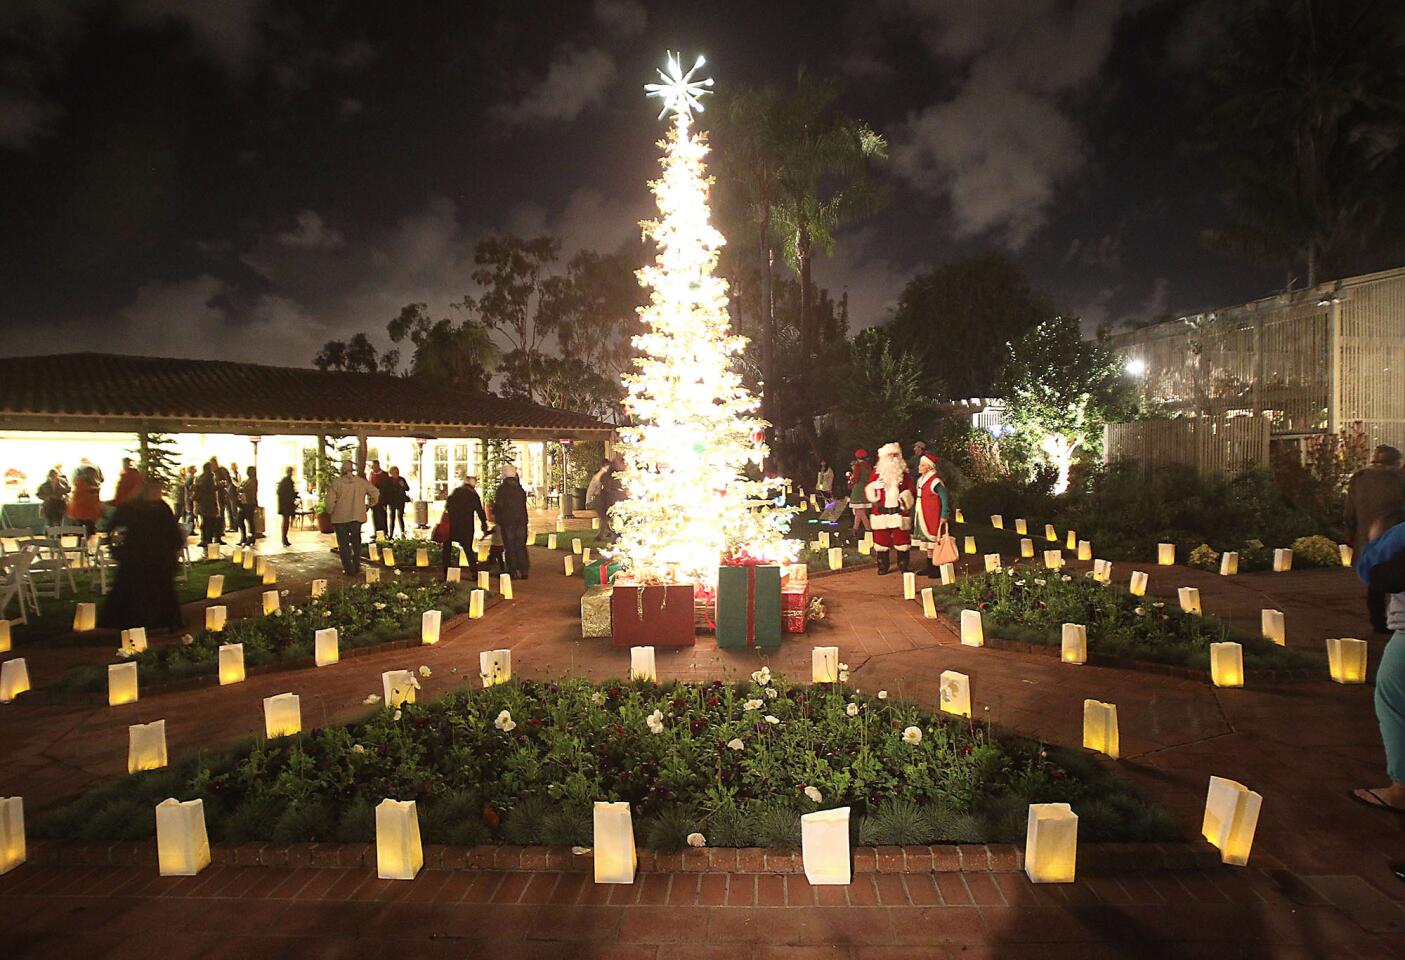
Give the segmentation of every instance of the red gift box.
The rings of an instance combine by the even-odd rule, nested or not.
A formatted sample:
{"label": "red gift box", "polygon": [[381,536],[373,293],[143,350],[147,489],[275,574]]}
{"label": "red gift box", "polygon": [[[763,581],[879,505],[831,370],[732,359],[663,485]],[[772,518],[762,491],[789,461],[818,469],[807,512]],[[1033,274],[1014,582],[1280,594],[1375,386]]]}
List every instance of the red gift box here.
{"label": "red gift box", "polygon": [[806,621],[810,598],[808,581],[799,583],[789,583],[782,586],[781,595],[781,607],[782,627],[785,633],[802,634],[806,632]]}
{"label": "red gift box", "polygon": [[612,641],[615,647],[649,646],[662,647],[693,646],[695,642],[694,609],[694,588],[692,584],[641,584],[624,582],[616,579],[611,597]]}

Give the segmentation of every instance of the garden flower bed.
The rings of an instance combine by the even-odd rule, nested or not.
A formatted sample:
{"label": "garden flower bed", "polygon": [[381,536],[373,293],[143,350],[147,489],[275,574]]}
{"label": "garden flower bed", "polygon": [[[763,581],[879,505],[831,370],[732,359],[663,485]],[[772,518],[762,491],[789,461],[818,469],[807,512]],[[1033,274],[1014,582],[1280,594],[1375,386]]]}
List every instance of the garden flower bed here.
{"label": "garden flower bed", "polygon": [[[447,616],[467,610],[472,585],[406,577],[392,577],[378,584],[350,584],[299,605],[290,605],[271,616],[259,615],[232,622],[220,633],[202,630],[190,636],[190,641],[149,648],[135,657],[143,687],[184,678],[215,675],[218,670],[218,647],[224,644],[243,643],[246,667],[312,657],[315,630],[335,626],[342,651],[419,635],[423,611],[440,608]],[[53,687],[72,692],[98,692],[106,689],[108,667],[104,664],[78,667],[61,676]]]}
{"label": "garden flower bed", "polygon": [[441,567],[442,557],[442,548],[440,544],[427,538],[403,537],[379,542],[377,545],[380,550],[390,548],[397,568],[414,568],[417,561],[417,550],[422,549],[428,550],[428,563],[431,568]]}
{"label": "garden flower bed", "polygon": [[367,842],[374,836],[374,806],[384,798],[416,799],[425,842],[466,846],[489,842],[558,846],[591,844],[593,800],[629,800],[640,845],[658,850],[682,848],[696,832],[708,846],[794,848],[800,843],[799,815],[821,808],[852,805],[859,843],[878,845],[999,842],[1023,837],[1029,802],[1067,801],[1080,815],[1080,841],[1160,841],[1175,837],[1165,817],[1080,751],[1053,749],[908,704],[831,685],[792,685],[762,669],[748,682],[698,685],[608,681],[515,682],[454,693],[428,703],[376,709],[366,720],[249,746],[225,757],[200,757],[107,784],[41,819],[35,830],[42,837],[80,841],[142,839],[153,834],[152,805],[169,796],[203,799],[212,839],[234,842]]}
{"label": "garden flower bed", "polygon": [[1063,622],[1086,625],[1089,656],[1139,661],[1209,671],[1209,643],[1234,640],[1243,646],[1245,669],[1298,670],[1322,668],[1322,658],[1234,630],[1214,617],[1184,613],[1174,601],[1168,603],[1153,597],[1135,597],[1119,585],[1097,583],[1090,575],[1065,574],[1030,568],[1011,568],[1001,572],[971,576],[949,586],[935,588],[937,602],[954,617],[965,609],[981,610],[986,634],[1011,640],[1059,647]]}

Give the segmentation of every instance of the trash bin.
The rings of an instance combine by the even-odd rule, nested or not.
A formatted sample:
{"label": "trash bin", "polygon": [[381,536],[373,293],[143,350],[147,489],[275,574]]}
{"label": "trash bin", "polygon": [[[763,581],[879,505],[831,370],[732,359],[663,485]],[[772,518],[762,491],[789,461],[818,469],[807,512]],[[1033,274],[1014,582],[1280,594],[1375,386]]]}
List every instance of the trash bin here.
{"label": "trash bin", "polygon": [[414,523],[416,527],[428,527],[428,502],[422,501],[415,501],[414,506]]}

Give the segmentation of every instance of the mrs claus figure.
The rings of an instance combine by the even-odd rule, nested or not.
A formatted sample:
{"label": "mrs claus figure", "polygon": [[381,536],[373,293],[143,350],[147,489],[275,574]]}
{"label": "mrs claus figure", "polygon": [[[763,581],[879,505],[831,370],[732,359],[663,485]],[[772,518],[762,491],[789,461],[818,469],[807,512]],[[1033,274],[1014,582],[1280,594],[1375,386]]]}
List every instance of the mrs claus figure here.
{"label": "mrs claus figure", "polygon": [[[917,506],[914,512],[914,524],[917,537],[935,548],[940,536],[947,532],[943,526],[948,510],[948,492],[936,470],[936,459],[932,453],[924,453],[918,463],[919,477],[917,483]],[[929,562],[928,577],[933,578],[939,577],[938,564],[933,557]]]}

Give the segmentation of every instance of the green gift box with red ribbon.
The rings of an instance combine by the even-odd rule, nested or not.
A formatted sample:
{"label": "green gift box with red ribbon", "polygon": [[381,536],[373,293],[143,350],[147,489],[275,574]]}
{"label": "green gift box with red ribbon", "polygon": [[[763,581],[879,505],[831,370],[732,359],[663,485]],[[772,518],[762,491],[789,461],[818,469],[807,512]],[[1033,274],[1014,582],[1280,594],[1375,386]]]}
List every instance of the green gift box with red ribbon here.
{"label": "green gift box with red ribbon", "polygon": [[769,565],[745,564],[719,567],[716,609],[716,633],[718,646],[725,649],[772,648],[779,646],[782,638],[781,603],[781,574],[779,566]]}

